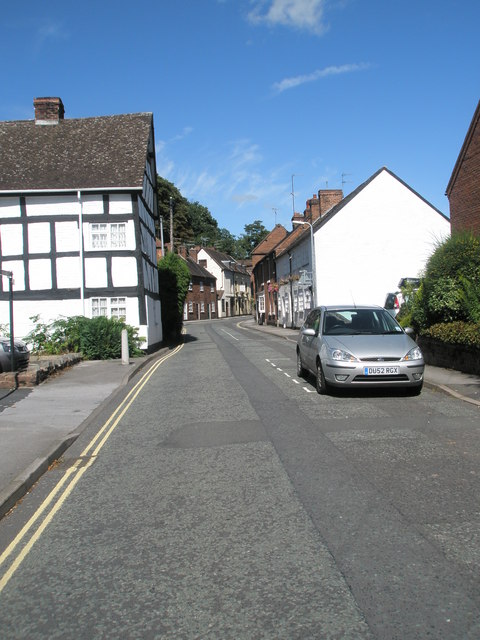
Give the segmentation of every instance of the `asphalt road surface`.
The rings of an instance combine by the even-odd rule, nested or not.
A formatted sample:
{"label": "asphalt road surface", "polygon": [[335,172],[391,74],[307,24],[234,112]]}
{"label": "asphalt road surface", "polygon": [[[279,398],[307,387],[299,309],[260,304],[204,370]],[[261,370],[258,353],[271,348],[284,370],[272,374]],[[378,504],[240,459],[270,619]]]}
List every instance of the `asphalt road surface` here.
{"label": "asphalt road surface", "polygon": [[353,393],[322,397],[315,392],[314,381],[296,377],[295,343],[240,326],[239,319],[188,324],[185,344],[141,373],[115,402],[97,416],[63,458],[0,525],[0,635],[2,639],[84,638],[247,639],[479,639],[480,633],[480,425],[478,408],[429,389],[413,399],[398,392]]}

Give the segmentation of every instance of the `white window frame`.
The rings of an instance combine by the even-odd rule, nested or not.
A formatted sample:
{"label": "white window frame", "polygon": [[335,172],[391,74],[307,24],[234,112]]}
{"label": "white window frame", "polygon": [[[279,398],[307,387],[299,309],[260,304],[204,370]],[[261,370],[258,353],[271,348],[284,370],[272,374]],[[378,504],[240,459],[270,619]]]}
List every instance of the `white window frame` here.
{"label": "white window frame", "polygon": [[127,248],[127,224],[124,222],[119,222],[117,223],[90,223],[90,236],[91,248],[94,250],[105,250]]}
{"label": "white window frame", "polygon": [[90,298],[91,308],[91,316],[92,318],[101,316],[126,320],[126,297],[113,297],[111,298],[101,297]]}

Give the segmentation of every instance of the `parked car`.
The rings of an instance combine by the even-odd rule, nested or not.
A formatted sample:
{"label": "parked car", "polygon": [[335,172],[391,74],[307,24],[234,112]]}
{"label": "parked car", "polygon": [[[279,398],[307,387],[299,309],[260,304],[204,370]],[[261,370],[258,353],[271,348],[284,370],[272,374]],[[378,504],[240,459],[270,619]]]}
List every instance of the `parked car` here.
{"label": "parked car", "polygon": [[[14,371],[18,371],[26,369],[28,367],[30,355],[29,351],[26,345],[23,341],[15,339],[14,342]],[[9,337],[0,337],[0,373],[10,371],[12,370],[11,365],[11,342]]]}
{"label": "parked car", "polygon": [[407,286],[409,291],[416,292],[420,284],[420,278],[415,278],[408,277],[404,278],[401,278],[398,284],[398,289],[393,292],[388,292],[385,300],[384,307],[393,317],[396,317],[400,310],[403,303],[407,301],[408,296],[406,300],[403,292]]}
{"label": "parked car", "polygon": [[309,371],[316,376],[316,386],[319,393],[327,393],[331,387],[358,388],[383,387],[400,387],[409,390],[413,396],[419,394],[423,386],[424,360],[420,349],[410,336],[413,332],[409,329],[404,330],[386,310],[377,306],[320,306],[310,312],[300,330],[297,342],[297,375],[302,376]]}

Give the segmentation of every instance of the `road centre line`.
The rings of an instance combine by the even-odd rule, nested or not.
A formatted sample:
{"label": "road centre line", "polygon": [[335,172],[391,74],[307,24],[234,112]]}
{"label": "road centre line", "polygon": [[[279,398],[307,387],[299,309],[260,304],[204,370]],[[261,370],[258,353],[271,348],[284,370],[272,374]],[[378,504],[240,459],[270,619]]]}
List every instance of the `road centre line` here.
{"label": "road centre line", "polygon": [[233,339],[239,341],[239,338],[233,335],[224,329],[222,327],[221,331],[222,331],[232,338]]}
{"label": "road centre line", "polygon": [[[265,358],[265,361],[270,364],[278,371],[281,372],[293,382],[297,385],[301,383],[295,378],[291,376],[291,375],[284,371],[274,363],[268,358]],[[307,387],[303,386],[303,390],[308,393],[315,393],[315,391]]]}
{"label": "road centre line", "polygon": [[[22,540],[26,537],[30,530],[43,513],[51,504],[66,482],[70,480],[57,500],[38,528],[32,535],[24,547],[4,575],[0,577],[0,594],[32,548],[79,481],[84,473],[95,461],[101,449],[157,368],[167,360],[177,354],[185,346],[181,344],[170,353],[162,357],[153,364],[135,385],[111,415],[80,455],[79,459],[65,473],[29,520],[0,556],[0,566],[4,563]],[[91,455],[86,465],[84,459],[103,434],[105,434]]]}

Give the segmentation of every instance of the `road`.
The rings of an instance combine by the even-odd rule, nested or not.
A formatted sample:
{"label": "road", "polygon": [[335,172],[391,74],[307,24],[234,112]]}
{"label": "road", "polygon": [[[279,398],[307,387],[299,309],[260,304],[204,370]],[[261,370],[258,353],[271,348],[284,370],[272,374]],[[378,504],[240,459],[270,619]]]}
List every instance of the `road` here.
{"label": "road", "polygon": [[239,319],[188,324],[185,343],[179,350],[158,361],[98,415],[64,457],[0,525],[0,635],[6,639],[106,638],[331,639],[475,639],[480,637],[480,431],[477,407],[427,389],[416,399],[392,392],[318,396],[313,382],[296,378],[294,342],[243,328]]}

